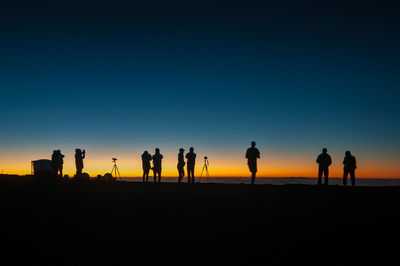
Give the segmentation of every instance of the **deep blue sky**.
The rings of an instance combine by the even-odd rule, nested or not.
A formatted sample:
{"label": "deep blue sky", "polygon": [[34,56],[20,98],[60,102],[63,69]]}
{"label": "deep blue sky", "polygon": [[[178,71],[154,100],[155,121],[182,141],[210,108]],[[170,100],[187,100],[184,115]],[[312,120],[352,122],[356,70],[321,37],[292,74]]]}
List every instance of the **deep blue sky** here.
{"label": "deep blue sky", "polygon": [[132,147],[153,149],[155,145],[168,149],[190,146],[227,153],[240,151],[239,159],[251,140],[256,139],[263,154],[276,155],[285,160],[286,156],[315,156],[323,145],[341,156],[345,149],[350,149],[369,162],[389,160],[392,167],[400,158],[399,122],[400,10],[395,1],[314,1],[160,1],[145,1],[141,3],[112,1],[65,1],[2,1],[0,8],[0,85],[1,95],[0,116],[2,127],[0,133],[0,158],[6,158],[8,153],[28,155],[33,149],[51,150],[58,147],[71,150],[76,146],[112,148],[123,150]]}

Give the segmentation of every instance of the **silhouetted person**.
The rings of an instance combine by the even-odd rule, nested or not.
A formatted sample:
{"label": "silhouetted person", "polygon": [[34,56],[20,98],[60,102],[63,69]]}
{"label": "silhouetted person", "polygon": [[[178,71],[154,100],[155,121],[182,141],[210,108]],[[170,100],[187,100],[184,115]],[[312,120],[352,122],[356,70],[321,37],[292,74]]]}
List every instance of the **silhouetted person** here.
{"label": "silhouetted person", "polygon": [[325,178],[325,185],[328,185],[329,171],[329,167],[332,163],[332,160],[330,156],[327,152],[327,150],[325,147],[322,151],[322,153],[318,156],[316,161],[319,165],[318,178],[318,185],[321,185],[322,181],[321,179],[322,177],[323,174]]}
{"label": "silhouetted person", "polygon": [[247,149],[245,158],[246,157],[248,160],[248,165],[249,169],[252,174],[251,179],[251,184],[254,184],[257,170],[257,159],[260,158],[260,153],[258,149],[256,147],[255,149],[256,143],[257,142],[253,141],[251,143],[251,147]]}
{"label": "silhouetted person", "polygon": [[190,146],[189,153],[186,154],[187,164],[188,179],[188,183],[194,183],[194,175],[195,163],[196,155],[194,152],[194,148]]}
{"label": "silhouetted person", "polygon": [[54,172],[52,172],[54,177],[56,177],[58,172],[58,159],[57,150],[54,150],[52,154],[51,161],[52,159],[52,171]]}
{"label": "silhouetted person", "polygon": [[140,156],[142,157],[143,175],[143,181],[144,183],[148,183],[149,172],[151,168],[150,161],[152,160],[152,156],[147,152],[149,151],[144,151],[144,153]]}
{"label": "silhouetted person", "polygon": [[184,149],[182,148],[179,149],[178,158],[178,162],[177,167],[179,175],[178,179],[178,183],[180,183],[182,180],[185,174],[184,169],[185,164],[184,157]]}
{"label": "silhouetted person", "polygon": [[343,184],[346,185],[347,185],[347,179],[349,174],[350,174],[352,186],[355,186],[355,169],[357,168],[356,163],[356,158],[353,156],[352,156],[350,151],[346,151],[343,163],[344,165]]}
{"label": "silhouetted person", "polygon": [[81,151],[81,149],[76,149],[75,151],[75,155],[76,173],[75,178],[78,179],[80,179],[82,175],[82,171],[84,167],[83,160],[85,157],[85,150]]}
{"label": "silhouetted person", "polygon": [[61,152],[60,150],[57,150],[57,175],[60,175],[58,176],[63,177],[63,162],[64,164],[63,158],[65,157]]}
{"label": "silhouetted person", "polygon": [[154,178],[154,182],[157,182],[157,175],[158,177],[158,183],[162,182],[161,181],[162,163],[163,156],[160,152],[159,148],[156,148],[155,151],[155,153],[152,158],[153,160],[153,166]]}

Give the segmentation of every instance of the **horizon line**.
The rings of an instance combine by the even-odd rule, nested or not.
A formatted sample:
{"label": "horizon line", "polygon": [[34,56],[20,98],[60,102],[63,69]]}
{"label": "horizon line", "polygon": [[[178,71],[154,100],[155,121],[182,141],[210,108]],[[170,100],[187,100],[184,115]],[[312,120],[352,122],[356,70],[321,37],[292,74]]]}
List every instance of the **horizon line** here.
{"label": "horizon line", "polygon": [[[282,177],[274,176],[259,176],[261,177],[256,177],[256,179],[262,178],[267,179],[267,178],[274,179],[297,178],[315,179],[319,178],[317,176],[313,177],[307,176],[286,176]],[[399,177],[356,177],[356,179],[389,179],[391,180],[396,179],[400,179],[400,175]],[[251,178],[251,176],[210,176],[210,178]],[[0,176],[16,176],[20,177],[33,176],[33,174],[14,174],[0,173]],[[122,179],[123,178],[136,178],[141,179],[144,177],[140,176],[121,176]],[[178,178],[178,176],[174,176],[166,175],[167,176],[162,176],[162,178]],[[202,176],[203,177],[198,176],[194,177],[197,179],[205,179],[208,177]],[[329,177],[329,179],[343,179],[343,177]],[[92,178],[94,178],[98,175],[88,175]],[[69,176],[70,179],[73,179],[73,176]],[[154,177],[153,176],[149,176],[149,179]],[[120,177],[117,177],[117,181],[120,178]],[[186,176],[183,178],[187,178]]]}

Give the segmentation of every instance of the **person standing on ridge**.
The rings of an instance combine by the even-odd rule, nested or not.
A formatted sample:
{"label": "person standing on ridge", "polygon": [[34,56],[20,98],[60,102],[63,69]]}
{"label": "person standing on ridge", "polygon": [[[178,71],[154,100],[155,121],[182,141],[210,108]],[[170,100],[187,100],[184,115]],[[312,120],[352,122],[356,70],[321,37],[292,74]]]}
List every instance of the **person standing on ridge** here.
{"label": "person standing on ridge", "polygon": [[53,176],[56,177],[57,177],[58,171],[57,162],[58,158],[57,154],[57,150],[54,150],[51,157],[52,164]]}
{"label": "person standing on ridge", "polygon": [[251,184],[254,184],[256,176],[257,168],[257,159],[261,158],[260,157],[260,153],[259,150],[254,146],[256,146],[256,142],[254,141],[251,142],[251,147],[247,149],[245,158],[246,157],[248,160],[248,165],[249,169],[252,174],[251,179]]}
{"label": "person standing on ridge", "polygon": [[347,179],[349,174],[350,174],[352,186],[355,186],[355,169],[357,168],[356,163],[356,158],[353,156],[352,156],[350,151],[346,151],[343,163],[344,167],[343,181],[343,185],[347,186]]}
{"label": "person standing on ridge", "polygon": [[76,173],[75,177],[78,181],[81,177],[83,168],[84,168],[83,160],[85,157],[85,150],[81,151],[81,149],[76,149],[75,151],[75,155]]}
{"label": "person standing on ridge", "polygon": [[322,177],[323,174],[325,178],[325,185],[328,185],[329,171],[329,167],[332,163],[332,161],[331,156],[327,153],[327,149],[325,148],[323,148],[322,153],[318,156],[316,161],[319,165],[318,178],[318,185],[321,185],[322,181],[321,179]]}
{"label": "person standing on ridge", "polygon": [[196,155],[194,152],[194,148],[190,146],[189,153],[186,154],[187,164],[188,183],[194,183],[194,177],[195,163]]}
{"label": "person standing on ridge", "polygon": [[177,167],[179,175],[178,179],[178,183],[180,183],[182,180],[185,174],[184,169],[185,164],[184,157],[184,149],[182,148],[179,149],[178,158],[178,162]]}
{"label": "person standing on ridge", "polygon": [[157,182],[157,174],[158,176],[158,183],[162,182],[161,181],[162,162],[163,156],[164,155],[160,154],[160,150],[161,149],[157,148],[155,149],[155,153],[152,158],[153,160],[153,166],[154,178],[154,182]]}
{"label": "person standing on ridge", "polygon": [[147,152],[149,151],[143,151],[145,152],[141,155],[142,159],[143,175],[143,183],[148,183],[149,172],[151,168],[150,161],[152,160],[152,156]]}
{"label": "person standing on ridge", "polygon": [[58,173],[60,177],[63,177],[63,162],[64,164],[63,158],[65,157],[61,152],[60,150],[57,150],[57,175]]}

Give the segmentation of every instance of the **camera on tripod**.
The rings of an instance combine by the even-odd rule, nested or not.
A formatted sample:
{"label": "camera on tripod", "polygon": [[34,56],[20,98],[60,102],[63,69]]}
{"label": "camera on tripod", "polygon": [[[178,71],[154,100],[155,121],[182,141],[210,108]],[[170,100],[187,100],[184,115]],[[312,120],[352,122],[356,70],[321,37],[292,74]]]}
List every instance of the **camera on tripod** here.
{"label": "camera on tripod", "polygon": [[210,183],[211,183],[212,180],[211,180],[208,169],[209,165],[208,157],[206,156],[204,156],[204,163],[203,168],[200,175],[200,178],[202,178],[204,170],[205,171],[206,177],[206,181]]}
{"label": "camera on tripod", "polygon": [[119,170],[116,163],[117,159],[118,158],[114,158],[113,156],[112,161],[114,164],[111,172],[111,176],[116,180],[118,176],[121,179],[119,180],[123,180],[121,178],[120,172],[119,174]]}

